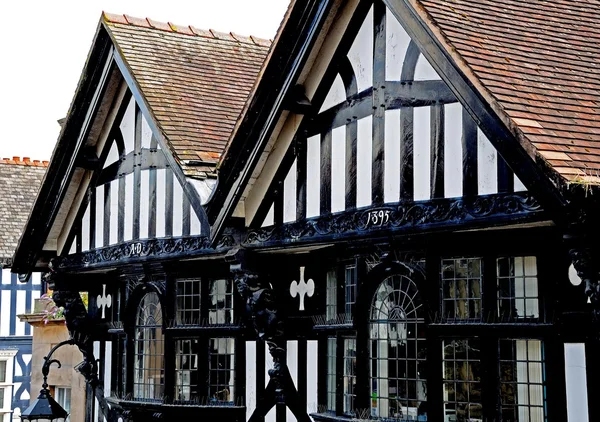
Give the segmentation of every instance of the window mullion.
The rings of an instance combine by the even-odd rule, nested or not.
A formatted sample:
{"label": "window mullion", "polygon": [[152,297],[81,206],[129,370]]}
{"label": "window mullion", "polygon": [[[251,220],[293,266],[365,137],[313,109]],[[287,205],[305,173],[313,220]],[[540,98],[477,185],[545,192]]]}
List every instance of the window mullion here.
{"label": "window mullion", "polygon": [[498,345],[498,339],[494,336],[485,336],[480,338],[481,350],[482,380],[481,384],[482,392],[483,420],[499,420],[499,381],[498,377],[499,367],[498,359],[499,354]]}
{"label": "window mullion", "polygon": [[491,323],[497,320],[497,284],[496,257],[493,255],[485,255],[483,259],[482,302],[482,314],[484,323]]}

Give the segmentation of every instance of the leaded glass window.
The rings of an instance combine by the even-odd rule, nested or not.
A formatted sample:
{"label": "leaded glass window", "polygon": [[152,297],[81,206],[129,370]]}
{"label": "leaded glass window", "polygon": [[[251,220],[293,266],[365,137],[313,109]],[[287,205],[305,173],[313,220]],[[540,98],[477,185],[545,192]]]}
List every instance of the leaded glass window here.
{"label": "leaded glass window", "polygon": [[344,367],[343,380],[343,413],[349,415],[354,415],[355,410],[356,392],[357,346],[356,338],[344,338],[343,367]]}
{"label": "leaded glass window", "polygon": [[511,320],[521,318],[539,318],[539,309],[537,267],[536,256],[526,256],[524,257],[503,257],[497,259],[498,312],[501,319],[506,320]]}
{"label": "leaded glass window", "polygon": [[135,398],[139,400],[162,400],[164,395],[164,337],[162,323],[162,311],[159,297],[156,293],[152,292],[145,295],[138,306],[135,329],[134,372],[133,393]]}
{"label": "leaded glass window", "polygon": [[184,339],[176,341],[176,361],[175,372],[176,394],[175,399],[178,401],[190,401],[198,399],[198,386],[199,382],[198,365],[198,339]]}
{"label": "leaded glass window", "polygon": [[214,403],[229,403],[234,402],[235,394],[234,386],[235,376],[235,338],[211,338],[209,341],[209,375],[208,379],[209,395],[210,401]]}
{"label": "leaded glass window", "polygon": [[326,321],[329,322],[337,320],[337,275],[335,270],[331,270],[327,272],[326,279]]}
{"label": "leaded glass window", "polygon": [[327,388],[327,410],[330,411],[335,412],[336,408],[336,385],[337,381],[336,376],[337,376],[336,363],[336,354],[337,342],[335,337],[329,337],[327,340],[327,376],[326,380]]}
{"label": "leaded glass window", "polygon": [[357,268],[355,264],[346,265],[345,270],[345,312],[350,319],[352,318],[356,301],[357,293]]}
{"label": "leaded glass window", "polygon": [[227,279],[218,279],[210,281],[209,300],[210,305],[209,314],[209,324],[233,324],[234,320],[233,297],[233,284],[231,280]]}
{"label": "leaded glass window", "polygon": [[370,313],[370,359],[371,381],[371,416],[380,418],[404,421],[427,420],[426,351],[423,310],[417,287],[413,280],[403,275],[396,275],[387,278],[379,285],[372,301]]}
{"label": "leaded glass window", "polygon": [[480,258],[459,258],[455,259],[442,259],[442,307],[443,315],[446,320],[480,320],[482,315],[482,280],[483,266]]}
{"label": "leaded glass window", "polygon": [[176,280],[177,292],[176,296],[177,300],[177,323],[184,325],[199,325],[201,322],[201,280],[196,278],[185,278]]}
{"label": "leaded glass window", "polygon": [[543,344],[540,340],[522,340],[500,339],[500,396],[502,420],[514,422],[544,422],[546,418],[546,401],[545,397],[546,383]]}
{"label": "leaded glass window", "polygon": [[478,421],[483,421],[481,393],[481,351],[479,341],[476,337],[471,339],[456,339],[444,341],[443,346],[443,369],[444,409],[445,419],[459,422]]}

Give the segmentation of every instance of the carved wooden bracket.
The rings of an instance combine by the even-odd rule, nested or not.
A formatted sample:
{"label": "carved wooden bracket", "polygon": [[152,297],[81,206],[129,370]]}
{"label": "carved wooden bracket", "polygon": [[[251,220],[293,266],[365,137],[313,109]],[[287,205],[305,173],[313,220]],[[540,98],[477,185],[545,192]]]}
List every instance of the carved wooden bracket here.
{"label": "carved wooden bracket", "polygon": [[569,249],[569,255],[577,274],[585,284],[585,294],[588,296],[593,307],[593,311],[596,318],[600,318],[600,289],[598,267],[595,262],[594,255],[594,251],[588,247],[578,247]]}
{"label": "carved wooden bracket", "polygon": [[299,394],[295,387],[286,362],[286,341],[284,335],[284,326],[282,316],[278,309],[275,293],[268,282],[260,277],[257,273],[245,268],[244,251],[236,253],[230,268],[238,292],[246,302],[246,311],[259,339],[265,341],[268,347],[274,363],[274,368],[268,371],[270,378],[263,397],[259,402],[249,421],[253,422],[264,419],[271,408],[277,404],[285,404],[296,417],[298,421],[307,422],[311,420],[302,405]]}

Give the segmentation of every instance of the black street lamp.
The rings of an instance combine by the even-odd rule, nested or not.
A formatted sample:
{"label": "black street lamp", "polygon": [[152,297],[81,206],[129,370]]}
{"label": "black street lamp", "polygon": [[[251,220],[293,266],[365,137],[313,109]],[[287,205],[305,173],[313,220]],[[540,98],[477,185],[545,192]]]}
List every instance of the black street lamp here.
{"label": "black street lamp", "polygon": [[28,421],[49,422],[64,422],[69,415],[52,397],[48,388],[47,379],[50,367],[54,362],[61,368],[61,363],[55,359],[51,359],[52,354],[59,348],[65,345],[72,345],[76,343],[72,338],[59,343],[53,347],[44,359],[44,363],[42,367],[42,372],[44,379],[40,393],[38,397],[21,415],[21,420],[24,422]]}

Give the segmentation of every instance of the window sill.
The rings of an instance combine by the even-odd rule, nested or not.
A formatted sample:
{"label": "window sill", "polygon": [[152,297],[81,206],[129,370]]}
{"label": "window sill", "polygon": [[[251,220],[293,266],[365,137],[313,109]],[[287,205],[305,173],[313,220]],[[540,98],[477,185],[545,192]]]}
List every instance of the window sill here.
{"label": "window sill", "polygon": [[335,415],[331,413],[315,413],[310,415],[315,421],[332,422],[347,422],[352,421],[357,419],[350,416],[341,416]]}
{"label": "window sill", "polygon": [[218,325],[217,324],[213,325],[180,325],[169,327],[165,331],[174,332],[199,331],[240,331],[244,328],[240,325],[228,324],[222,324]]}

